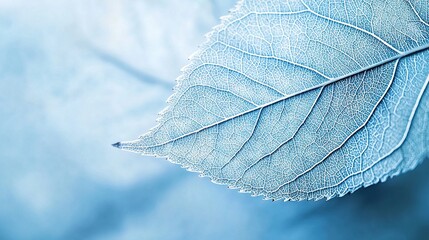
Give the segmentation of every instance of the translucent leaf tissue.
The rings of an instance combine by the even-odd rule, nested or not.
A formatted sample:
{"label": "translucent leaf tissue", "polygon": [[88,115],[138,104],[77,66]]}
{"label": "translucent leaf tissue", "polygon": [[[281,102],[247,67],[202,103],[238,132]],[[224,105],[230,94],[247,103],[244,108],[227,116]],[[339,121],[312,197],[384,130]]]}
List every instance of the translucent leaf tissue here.
{"label": "translucent leaf tissue", "polygon": [[189,170],[211,178],[213,182],[269,199],[297,200],[331,198],[344,195],[414,168],[429,155],[429,93],[427,89],[429,78],[429,0],[318,1],[314,0],[292,1],[276,0],[268,1],[246,0],[239,2],[236,8],[208,35],[208,39],[190,59],[191,63],[184,68],[166,109],[162,112],[157,126],[137,140],[118,143],[114,145],[125,150],[167,158]]}

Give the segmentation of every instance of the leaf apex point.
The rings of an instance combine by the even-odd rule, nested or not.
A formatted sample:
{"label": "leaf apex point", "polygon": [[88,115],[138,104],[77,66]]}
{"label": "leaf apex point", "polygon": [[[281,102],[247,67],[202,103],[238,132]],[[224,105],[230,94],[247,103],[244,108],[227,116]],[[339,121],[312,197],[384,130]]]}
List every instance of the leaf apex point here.
{"label": "leaf apex point", "polygon": [[113,147],[120,148],[121,146],[121,142],[118,142],[111,144]]}

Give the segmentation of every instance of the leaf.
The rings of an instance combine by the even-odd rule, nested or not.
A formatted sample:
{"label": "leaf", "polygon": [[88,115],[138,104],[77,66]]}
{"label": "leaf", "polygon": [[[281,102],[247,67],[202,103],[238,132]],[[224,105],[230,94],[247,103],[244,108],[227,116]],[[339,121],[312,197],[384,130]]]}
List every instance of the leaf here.
{"label": "leaf", "polygon": [[343,195],[412,169],[428,155],[429,136],[429,94],[427,88],[429,80],[429,1],[405,0],[383,1],[265,1],[248,0],[240,2],[235,10],[208,35],[208,40],[192,58],[178,80],[174,95],[168,100],[169,106],[161,114],[158,126],[135,141],[118,143],[119,148],[148,155],[165,157],[189,170],[211,178],[214,183],[224,184],[255,196],[262,195],[267,199],[296,200],[330,198]]}

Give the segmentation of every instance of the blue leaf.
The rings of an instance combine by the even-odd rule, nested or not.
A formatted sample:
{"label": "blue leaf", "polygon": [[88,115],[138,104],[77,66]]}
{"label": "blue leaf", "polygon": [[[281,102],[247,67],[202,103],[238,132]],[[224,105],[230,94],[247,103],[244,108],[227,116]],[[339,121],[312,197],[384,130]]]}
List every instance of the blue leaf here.
{"label": "blue leaf", "polygon": [[168,107],[162,113],[157,126],[137,140],[118,144],[121,149],[167,158],[172,162],[211,178],[215,182],[270,199],[296,200],[330,198],[340,196],[412,169],[428,155],[429,136],[429,93],[426,89],[429,81],[429,5],[427,1],[343,1],[261,1],[249,0],[240,2],[235,10],[208,35],[208,40],[197,53],[191,57],[191,63],[184,69]]}

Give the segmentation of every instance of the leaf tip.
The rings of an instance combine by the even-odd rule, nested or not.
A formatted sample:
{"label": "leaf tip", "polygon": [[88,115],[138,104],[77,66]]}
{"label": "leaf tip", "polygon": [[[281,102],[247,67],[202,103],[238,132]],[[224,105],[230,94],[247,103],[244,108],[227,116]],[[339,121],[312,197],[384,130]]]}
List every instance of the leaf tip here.
{"label": "leaf tip", "polygon": [[118,142],[111,144],[112,146],[117,148],[121,148],[121,144],[122,146],[121,142]]}

